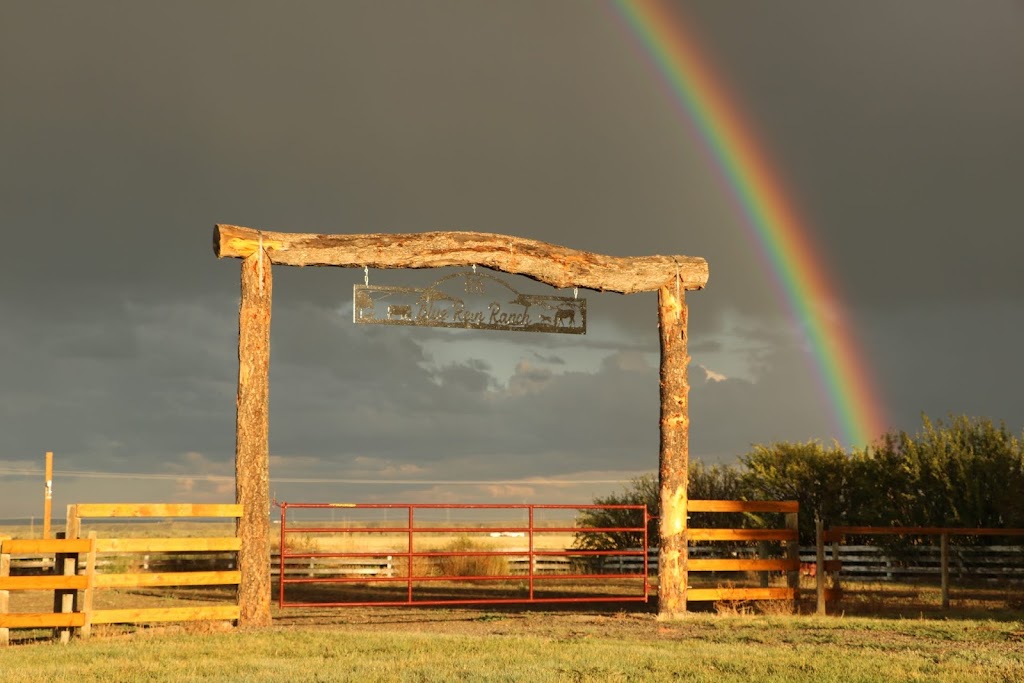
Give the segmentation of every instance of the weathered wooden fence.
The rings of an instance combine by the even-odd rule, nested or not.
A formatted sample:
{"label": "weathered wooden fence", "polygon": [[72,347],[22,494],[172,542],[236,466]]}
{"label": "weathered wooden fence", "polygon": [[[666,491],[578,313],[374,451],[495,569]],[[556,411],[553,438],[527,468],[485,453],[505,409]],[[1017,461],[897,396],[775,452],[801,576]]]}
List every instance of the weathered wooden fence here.
{"label": "weathered wooden fence", "polygon": [[[927,577],[939,576],[942,609],[950,607],[951,577],[976,580],[995,579],[1024,579],[1024,547],[1003,545],[951,547],[950,537],[1024,537],[1024,529],[917,527],[886,527],[840,526],[825,530],[819,521],[816,533],[815,573],[816,579],[817,613],[826,614],[827,604],[842,599],[842,581],[912,581]],[[870,545],[847,545],[847,538],[876,538],[886,536],[900,536],[921,539],[938,539],[938,544],[917,544],[901,550]]]}
{"label": "weathered wooden fence", "polygon": [[[98,609],[94,606],[96,590],[208,586],[238,586],[241,573],[236,569],[207,570],[201,557],[210,553],[238,553],[241,541],[236,537],[172,538],[99,538],[96,531],[90,531],[87,538],[80,538],[83,520],[178,518],[239,518],[243,506],[212,504],[77,504],[68,507],[66,538],[53,540],[4,540],[0,557],[0,645],[9,641],[9,628],[60,627],[62,640],[66,641],[72,628],[78,628],[83,638],[89,635],[93,624],[141,623],[204,620],[239,620],[239,604],[203,606],[114,609]],[[10,590],[54,590],[55,604],[53,613],[8,613]],[[51,553],[56,554],[54,565],[61,573],[49,576],[10,576],[12,556],[18,555],[37,556]],[[146,561],[147,557],[167,553],[175,555],[174,571],[165,571],[163,565]],[[104,554],[118,556],[118,562],[104,562]],[[79,555],[85,555],[85,565],[80,568]],[[138,557],[135,561],[123,561],[130,556]]]}
{"label": "weathered wooden fence", "polygon": [[[78,591],[91,588],[92,566],[87,562],[88,572],[83,576],[77,573],[78,555],[83,552],[89,559],[94,556],[95,543],[93,539],[62,539],[9,539],[0,541],[0,645],[8,645],[10,629],[25,628],[56,628],[62,641],[67,643],[71,628],[87,626],[87,615],[74,609],[74,601]],[[10,591],[51,591],[55,591],[53,612],[9,613]],[[52,567],[59,568],[60,573],[43,576],[11,576],[12,558],[21,555],[35,556],[41,553],[55,555]]]}
{"label": "weathered wooden fence", "polygon": [[[716,572],[760,572],[762,579],[759,587],[718,586],[711,588],[686,588],[684,595],[687,602],[727,600],[731,601],[788,600],[796,601],[799,589],[799,572],[798,525],[799,503],[795,501],[740,501],[718,500],[688,500],[687,512],[720,513],[779,513],[783,515],[783,527],[750,529],[690,528],[687,533],[691,553],[695,542],[782,542],[785,548],[785,558],[745,557],[696,557],[697,553],[687,561],[687,573]],[[767,587],[767,572],[784,571],[787,575],[787,587]]]}

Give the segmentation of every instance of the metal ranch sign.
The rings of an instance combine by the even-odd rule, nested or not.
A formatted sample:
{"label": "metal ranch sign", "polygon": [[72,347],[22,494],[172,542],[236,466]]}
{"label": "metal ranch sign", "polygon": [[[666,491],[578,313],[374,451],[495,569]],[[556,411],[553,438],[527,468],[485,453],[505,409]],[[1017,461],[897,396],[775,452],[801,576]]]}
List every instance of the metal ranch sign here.
{"label": "metal ranch sign", "polygon": [[355,285],[353,293],[353,322],[357,324],[374,324],[575,334],[586,334],[586,300],[574,297],[528,294],[521,293],[504,281],[492,275],[473,270],[449,274],[422,288],[390,286]]}

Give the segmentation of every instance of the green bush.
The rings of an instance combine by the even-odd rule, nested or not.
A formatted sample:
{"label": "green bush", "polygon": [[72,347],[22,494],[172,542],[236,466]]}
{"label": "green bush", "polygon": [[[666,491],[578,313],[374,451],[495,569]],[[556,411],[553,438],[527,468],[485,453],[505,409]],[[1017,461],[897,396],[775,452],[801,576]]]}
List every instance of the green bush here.
{"label": "green bush", "polygon": [[[990,420],[960,416],[934,422],[924,415],[922,429],[914,436],[903,431],[887,433],[871,446],[847,451],[837,444],[827,446],[818,441],[756,445],[739,459],[739,465],[708,465],[696,460],[690,462],[688,490],[689,499],[759,500],[797,500],[800,505],[800,542],[813,544],[815,519],[820,518],[827,527],[840,525],[1023,528],[1024,516],[1024,441]],[[648,525],[649,544],[657,545],[660,494],[657,477],[653,473],[634,479],[624,492],[594,499],[596,505],[645,504],[652,518]],[[578,534],[573,547],[591,550],[621,549],[640,546],[642,534],[623,532],[583,532]],[[596,528],[641,526],[641,513],[633,510],[583,510],[577,517],[577,526]],[[692,527],[765,527],[762,514],[691,513],[689,522]]]}

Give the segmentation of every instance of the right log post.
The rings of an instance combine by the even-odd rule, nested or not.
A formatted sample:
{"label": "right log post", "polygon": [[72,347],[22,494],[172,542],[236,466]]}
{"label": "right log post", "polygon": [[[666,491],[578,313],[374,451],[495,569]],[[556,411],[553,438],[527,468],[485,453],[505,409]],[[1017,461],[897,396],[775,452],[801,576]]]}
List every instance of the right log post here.
{"label": "right log post", "polygon": [[687,368],[689,361],[686,336],[687,316],[683,290],[676,285],[665,285],[658,290],[658,311],[661,354],[660,377],[660,448],[659,471],[661,514],[659,522],[660,538],[658,594],[659,598],[658,619],[675,619],[686,613],[688,547],[687,542],[688,428],[688,390]]}

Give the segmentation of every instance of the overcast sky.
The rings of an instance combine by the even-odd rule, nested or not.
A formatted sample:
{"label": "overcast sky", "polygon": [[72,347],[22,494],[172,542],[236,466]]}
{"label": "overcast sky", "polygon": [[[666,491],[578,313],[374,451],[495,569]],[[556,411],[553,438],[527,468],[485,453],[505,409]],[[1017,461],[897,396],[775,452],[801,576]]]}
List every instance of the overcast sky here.
{"label": "overcast sky", "polygon": [[[0,2],[0,220],[5,258],[0,283],[0,517],[40,515],[43,478],[12,473],[41,469],[45,450],[56,452],[55,510],[75,501],[232,501],[239,261],[214,258],[209,235],[217,222],[284,231],[342,233],[466,230],[505,233],[611,255],[684,254],[707,258],[712,276],[705,291],[690,293],[691,457],[729,463],[759,442],[836,438],[834,409],[819,388],[812,359],[719,176],[626,24],[610,4],[594,1],[88,2]],[[1024,4],[1017,1],[679,2],[680,15],[748,120],[816,242],[877,385],[891,429],[917,430],[921,415],[969,414],[1003,420],[1017,434],[1024,424],[1024,267],[1024,77]],[[363,281],[361,270],[275,268],[271,366],[271,478],[275,496],[287,501],[582,502],[658,465],[658,353],[655,296],[589,293],[587,336],[353,326],[352,285]],[[441,273],[370,271],[371,284],[427,284]],[[527,280],[507,279],[522,291],[568,295]]]}

